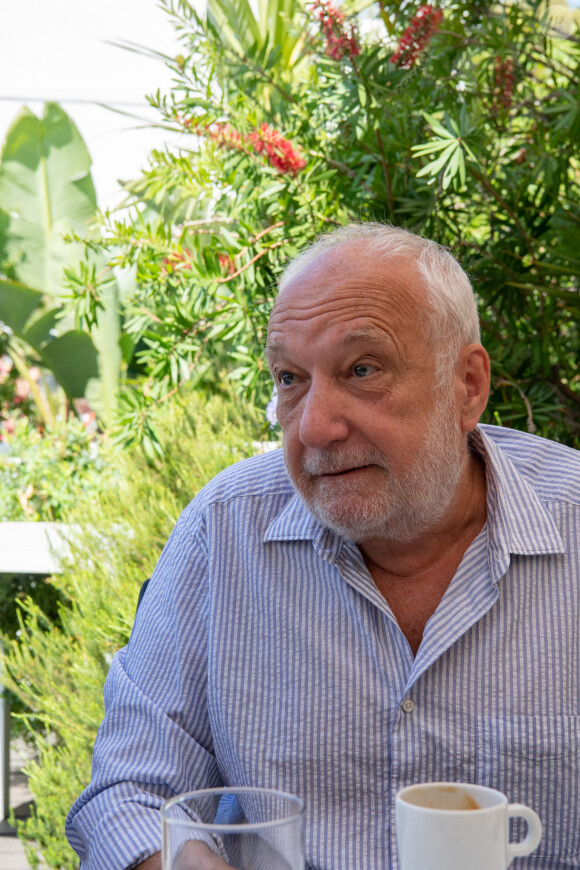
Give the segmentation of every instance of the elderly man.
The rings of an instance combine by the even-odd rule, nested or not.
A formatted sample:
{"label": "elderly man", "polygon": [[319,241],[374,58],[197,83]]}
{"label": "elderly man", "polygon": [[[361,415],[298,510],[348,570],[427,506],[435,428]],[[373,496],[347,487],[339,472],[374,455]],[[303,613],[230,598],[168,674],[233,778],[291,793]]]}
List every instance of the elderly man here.
{"label": "elderly man", "polygon": [[[184,512],[164,550],[137,617],[129,646],[115,657],[105,688],[107,712],[95,746],[93,781],[70,812],[68,834],[86,869],[160,868],[159,806],[174,793],[224,784],[277,787],[303,797],[307,806],[307,862],[318,870],[397,868],[393,810],[397,789],[420,780],[461,780],[490,785],[537,810],[545,826],[542,844],[520,867],[566,870],[580,867],[580,557],[580,458],[576,451],[526,434],[478,424],[489,394],[489,360],[479,341],[478,317],[469,279],[449,253],[433,243],[397,228],[365,224],[346,227],[320,240],[287,268],[270,318],[267,357],[278,391],[278,416],[284,435],[284,449],[234,465],[211,482]],[[191,868],[225,866],[204,845],[191,843]]]}

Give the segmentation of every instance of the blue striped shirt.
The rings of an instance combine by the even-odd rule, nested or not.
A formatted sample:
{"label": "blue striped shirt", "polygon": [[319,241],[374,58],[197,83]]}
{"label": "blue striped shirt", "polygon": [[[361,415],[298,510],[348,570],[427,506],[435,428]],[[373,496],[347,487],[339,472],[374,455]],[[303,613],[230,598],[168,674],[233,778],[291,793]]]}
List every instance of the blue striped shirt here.
{"label": "blue striped shirt", "polygon": [[307,806],[307,863],[318,870],[374,870],[397,867],[393,801],[399,788],[418,781],[459,780],[489,785],[538,811],[544,826],[543,842],[532,856],[514,861],[513,867],[567,870],[580,866],[580,452],[513,430],[482,426],[474,433],[474,446],[487,462],[488,522],[469,547],[439,607],[429,621],[415,658],[385,599],[378,592],[356,546],[328,530],[310,515],[291,487],[280,450],[236,464],[213,480],[184,511],[167,543],[141,605],[128,647],[115,656],[105,687],[106,714],[95,745],[92,783],[72,807],[67,826],[69,839],[87,870],[128,868],[160,849],[159,806],[174,793],[223,784],[275,787],[302,796]]}

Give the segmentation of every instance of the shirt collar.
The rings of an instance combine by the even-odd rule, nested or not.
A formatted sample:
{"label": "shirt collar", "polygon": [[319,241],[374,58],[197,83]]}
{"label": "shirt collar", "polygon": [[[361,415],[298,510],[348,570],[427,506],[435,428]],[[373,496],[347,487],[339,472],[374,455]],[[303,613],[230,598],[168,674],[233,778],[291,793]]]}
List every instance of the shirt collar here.
{"label": "shirt collar", "polygon": [[[488,516],[487,521],[490,568],[495,561],[495,577],[505,573],[510,560],[510,554],[531,555],[561,553],[565,552],[565,546],[554,522],[534,490],[517,469],[511,459],[499,448],[485,431],[485,427],[477,427],[470,435],[471,448],[483,458],[486,464],[486,476]],[[264,536],[264,541],[311,540],[317,553],[331,563],[335,561],[345,541],[340,536],[323,526],[309,511],[296,492],[268,527]]]}
{"label": "shirt collar", "polygon": [[319,555],[333,563],[337,557],[344,542],[340,536],[323,526],[323,524],[313,516],[296,492],[268,527],[264,536],[264,542],[275,541],[311,540],[314,548]]}
{"label": "shirt collar", "polygon": [[508,566],[510,555],[544,555],[565,553],[565,547],[556,525],[536,492],[506,453],[498,447],[486,431],[486,427],[479,426],[470,435],[470,445],[486,462],[486,473],[488,545],[491,566],[495,560],[497,572],[504,573]]}

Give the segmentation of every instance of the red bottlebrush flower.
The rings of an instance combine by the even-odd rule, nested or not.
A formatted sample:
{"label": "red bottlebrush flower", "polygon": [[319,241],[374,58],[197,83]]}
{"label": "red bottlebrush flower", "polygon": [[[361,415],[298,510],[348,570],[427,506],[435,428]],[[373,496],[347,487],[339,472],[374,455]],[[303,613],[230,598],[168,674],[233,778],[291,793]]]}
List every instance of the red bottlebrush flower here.
{"label": "red bottlebrush flower", "polygon": [[[289,173],[295,175],[306,166],[306,162],[287,139],[265,122],[243,139],[239,131],[227,123],[216,123],[209,125],[200,125],[194,122],[179,121],[190,129],[194,128],[198,134],[207,136],[215,141],[220,146],[249,153],[246,146],[249,142],[258,154],[264,153],[270,165],[282,173]],[[175,261],[171,260],[172,266]]]}
{"label": "red bottlebrush flower", "polygon": [[312,8],[312,14],[318,18],[325,43],[324,53],[332,59],[338,61],[345,57],[354,58],[360,54],[360,48],[356,32],[355,26],[350,23],[350,29],[348,33],[343,13],[334,7],[332,3],[324,0],[317,0]]}
{"label": "red bottlebrush flower", "polygon": [[293,147],[291,143],[278,132],[267,124],[263,123],[258,130],[254,130],[248,137],[256,152],[260,154],[264,153],[270,165],[282,173],[295,175],[306,166],[306,162]]}
{"label": "red bottlebrush flower", "polygon": [[188,130],[192,131],[200,135],[207,136],[215,141],[220,145],[236,149],[242,149],[243,146],[241,134],[233,127],[228,123],[201,124],[196,118],[185,118],[177,113],[175,116],[176,121]]}
{"label": "red bottlebrush flower", "polygon": [[501,108],[507,112],[511,108],[513,100],[514,75],[513,72],[513,61],[511,57],[503,58],[497,55],[494,62],[494,84],[492,98],[492,112],[496,115]]}
{"label": "red bottlebrush flower", "polygon": [[218,254],[218,260],[221,271],[225,273],[230,275],[234,273],[236,269],[235,265],[234,258],[226,254]]}
{"label": "red bottlebrush flower", "polygon": [[437,9],[430,5],[422,5],[416,13],[402,35],[396,50],[390,59],[390,63],[397,64],[400,68],[407,69],[412,68],[419,56],[425,49],[440,26],[443,15],[442,9]]}
{"label": "red bottlebrush flower", "polygon": [[216,123],[207,128],[208,135],[219,144],[229,148],[238,149],[243,148],[242,138],[240,133],[228,123],[224,124]]}
{"label": "red bottlebrush flower", "polygon": [[184,248],[182,252],[173,252],[163,259],[162,262],[161,274],[165,275],[174,273],[190,267],[192,258],[191,252],[188,248]]}

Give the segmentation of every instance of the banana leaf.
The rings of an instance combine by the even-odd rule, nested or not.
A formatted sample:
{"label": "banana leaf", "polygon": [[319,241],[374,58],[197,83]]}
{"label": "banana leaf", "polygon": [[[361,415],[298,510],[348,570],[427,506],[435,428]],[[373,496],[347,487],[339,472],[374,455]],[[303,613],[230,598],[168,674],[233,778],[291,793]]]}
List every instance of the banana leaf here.
{"label": "banana leaf", "polygon": [[37,355],[39,362],[52,372],[56,380],[71,400],[85,397],[92,383],[99,378],[99,365],[97,351],[90,336],[79,330],[69,330],[60,336],[57,331],[58,309],[46,310],[42,292],[11,281],[0,281],[0,319],[16,337]]}
{"label": "banana leaf", "polygon": [[74,256],[72,247],[64,242],[62,235],[84,228],[95,214],[97,207],[96,195],[90,172],[91,159],[81,135],[71,119],[61,107],[47,102],[41,119],[24,107],[10,128],[0,157],[0,210],[3,214],[3,254],[13,263],[16,276],[20,282],[56,298],[61,296],[63,268],[70,265]]}
{"label": "banana leaf", "polygon": [[10,128],[3,147],[0,162],[0,258],[9,261],[16,280],[0,281],[0,318],[54,376],[70,398],[86,397],[98,416],[106,422],[110,421],[116,406],[122,360],[119,291],[115,280],[111,279],[101,288],[102,307],[91,335],[73,328],[72,316],[63,318],[62,303],[64,270],[73,268],[80,259],[83,246],[65,242],[63,237],[75,231],[86,233],[88,224],[97,212],[96,196],[90,172],[91,158],[82,137],[70,117],[55,103],[47,103],[41,119],[24,107]]}

